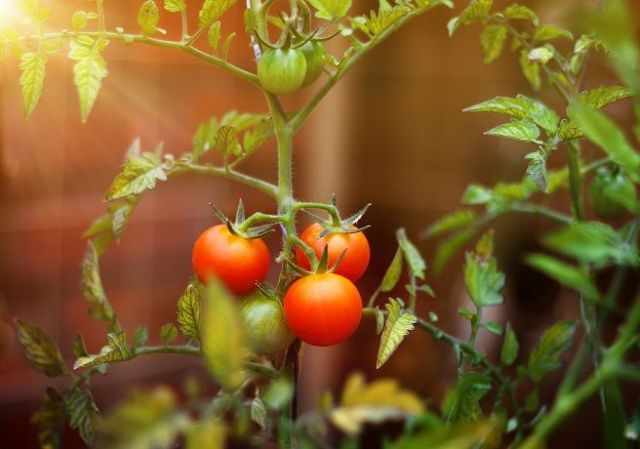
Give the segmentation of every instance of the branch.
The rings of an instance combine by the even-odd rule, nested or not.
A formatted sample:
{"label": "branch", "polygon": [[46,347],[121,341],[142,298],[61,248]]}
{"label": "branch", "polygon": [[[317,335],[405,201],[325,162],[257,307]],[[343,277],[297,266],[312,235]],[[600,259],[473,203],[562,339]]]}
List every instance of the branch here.
{"label": "branch", "polygon": [[[51,33],[40,35],[21,36],[16,40],[26,42],[59,39],[65,39],[82,36],[86,36],[94,38],[103,38],[114,41],[120,41],[128,44],[135,43],[141,43],[157,47],[177,49],[183,51],[225,71],[250,84],[259,87],[259,83],[256,75],[245,70],[223,59],[205,52],[187,43],[161,39],[146,36],[139,34],[132,34],[102,31],[65,31],[61,32]],[[13,43],[10,39],[0,40],[0,45]]]}

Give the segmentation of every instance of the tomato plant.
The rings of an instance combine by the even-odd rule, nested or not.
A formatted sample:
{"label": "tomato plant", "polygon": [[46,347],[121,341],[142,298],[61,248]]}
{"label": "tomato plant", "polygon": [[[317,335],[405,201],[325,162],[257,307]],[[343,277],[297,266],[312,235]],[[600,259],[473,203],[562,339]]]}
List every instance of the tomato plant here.
{"label": "tomato plant", "polygon": [[[343,257],[333,272],[354,281],[358,280],[365,272],[370,260],[370,247],[367,239],[362,231],[350,232],[331,232],[320,237],[324,229],[320,223],[312,223],[300,235],[303,242],[313,249],[316,257],[319,259],[326,245],[328,249],[328,266],[334,266]],[[299,265],[306,269],[311,269],[311,262],[299,246],[296,250],[296,258]]]}
{"label": "tomato plant", "polygon": [[[440,241],[431,257],[432,268],[403,228],[395,234],[396,251],[377,287],[368,292],[365,307],[355,282],[366,271],[370,256],[369,242],[357,225],[368,207],[343,220],[336,201],[305,202],[294,194],[293,171],[294,137],[333,87],[364,57],[413,20],[437,6],[454,8],[453,0],[382,0],[368,13],[353,13],[351,0],[291,0],[275,6],[273,0],[202,0],[195,24],[186,9],[196,6],[183,0],[164,0],[165,13],[180,15],[178,37],[159,27],[162,18],[155,0],[143,1],[137,15],[138,32],[109,27],[104,0],[96,0],[94,11],[75,11],[69,30],[51,31],[48,21],[53,12],[33,0],[17,2],[30,32],[3,31],[0,35],[0,54],[18,55],[25,118],[31,116],[42,94],[48,62],[67,43],[83,122],[87,120],[108,70],[104,52],[109,43],[145,45],[183,53],[233,76],[265,100],[265,113],[230,113],[204,121],[195,132],[192,148],[178,156],[132,146],[106,195],[106,211],[86,229],[87,249],[82,265],[83,290],[92,316],[107,328],[103,347],[88,349],[80,335],[73,342],[74,369],[67,366],[57,345],[39,326],[18,319],[17,335],[33,368],[60,381],[46,393],[33,419],[42,448],[59,448],[65,420],[89,446],[167,448],[182,440],[188,448],[223,448],[227,438],[257,447],[324,448],[339,440],[340,447],[358,447],[367,427],[391,419],[407,420],[403,431],[384,434],[385,447],[404,449],[429,447],[538,449],[545,446],[554,432],[592,397],[600,396],[605,447],[625,449],[638,441],[640,412],[621,389],[628,382],[640,382],[640,369],[634,353],[640,339],[640,298],[624,294],[625,279],[638,274],[640,221],[636,186],[640,181],[640,154],[630,136],[640,129],[624,130],[602,108],[621,101],[631,102],[636,122],[640,121],[640,55],[630,11],[621,0],[607,0],[598,10],[584,13],[582,28],[568,29],[543,21],[533,9],[520,4],[494,5],[492,0],[464,1],[446,26],[451,36],[466,26],[481,26],[480,43],[485,64],[493,63],[509,46],[530,89],[526,95],[498,96],[465,108],[466,112],[490,112],[507,120],[486,132],[488,138],[514,140],[529,148],[522,162],[523,177],[488,185],[470,184],[463,195],[462,206],[429,226],[422,235]],[[221,177],[262,193],[273,202],[273,212],[256,211],[246,217],[242,200],[233,221],[213,206],[220,224],[205,230],[193,247],[193,269],[198,280],[188,284],[177,302],[177,317],[153,336],[145,326],[128,330],[109,300],[101,278],[100,258],[125,237],[126,223],[148,191],[180,174]],[[422,398],[387,378],[367,384],[360,374],[350,376],[338,401],[325,394],[317,407],[298,417],[297,394],[301,343],[323,346],[342,342],[358,328],[362,317],[374,320],[377,346],[376,369],[384,366],[414,329],[450,347],[456,373],[440,406],[425,408],[434,398]],[[523,261],[553,280],[575,299],[577,312],[550,324],[532,345],[519,345],[532,339],[506,319],[491,322],[487,310],[504,304],[506,276],[494,251],[493,222],[511,214],[525,214],[550,223],[538,250]],[[94,376],[106,374],[109,366],[159,354],[199,357],[219,390],[213,398],[186,387],[187,402],[165,388],[135,393],[120,406],[102,415],[90,389]],[[433,309],[423,316],[416,304],[422,296],[437,297],[426,278],[437,275],[460,249],[466,248],[462,270],[467,302],[457,311],[469,330],[462,337],[446,330]],[[229,8],[244,7],[245,35],[255,54],[255,64],[241,66],[232,59],[231,44],[235,35],[222,26]],[[240,164],[275,139],[277,170],[275,183],[243,171]],[[607,58],[619,82],[587,89],[589,59]],[[268,278],[271,256],[261,237],[276,230],[281,237],[276,276]],[[318,81],[293,107],[279,98]],[[477,343],[487,332],[500,342],[500,351],[487,351]],[[585,211],[583,196],[587,187],[592,208],[604,221],[590,221]],[[316,221],[299,235],[297,225],[303,212]],[[559,385],[550,382],[551,373],[567,365]],[[423,198],[434,192],[406,192]],[[342,433],[328,433],[328,421]],[[260,290],[243,299],[237,297],[256,288]],[[583,151],[587,140],[594,151]]]}
{"label": "tomato plant", "polygon": [[284,309],[286,321],[296,336],[306,343],[318,346],[325,346],[337,344],[349,337],[357,328],[360,322],[362,314],[362,301],[358,289],[346,278],[333,273],[311,274],[295,281],[288,289],[284,298]]}
{"label": "tomato plant", "polygon": [[255,284],[264,280],[268,273],[270,262],[270,252],[261,238],[247,239],[231,233],[227,226],[221,224],[206,229],[198,238],[194,244],[192,254],[192,262],[194,271],[201,282],[206,284],[209,278],[216,277],[220,279],[230,291],[236,294],[248,293],[255,288]]}

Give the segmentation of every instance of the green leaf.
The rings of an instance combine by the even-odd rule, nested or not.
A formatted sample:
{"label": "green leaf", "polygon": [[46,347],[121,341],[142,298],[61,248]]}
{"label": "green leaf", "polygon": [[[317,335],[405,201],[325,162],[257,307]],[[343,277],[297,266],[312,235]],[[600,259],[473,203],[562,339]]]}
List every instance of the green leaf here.
{"label": "green leaf", "polygon": [[267,425],[267,412],[266,407],[264,403],[257,392],[254,398],[251,402],[251,407],[250,412],[252,421],[259,425],[262,429],[266,429]]}
{"label": "green leaf", "polygon": [[27,52],[22,55],[20,59],[20,66],[21,74],[19,83],[22,89],[23,102],[24,106],[24,115],[25,119],[29,118],[35,109],[40,99],[43,88],[48,58],[42,50],[37,52]]}
{"label": "green leaf", "polygon": [[546,64],[554,57],[555,53],[555,49],[549,45],[544,46],[531,49],[528,54],[528,61],[535,63],[541,63],[542,65]]}
{"label": "green leaf", "polygon": [[106,195],[106,200],[110,201],[132,195],[138,195],[146,190],[153,189],[158,181],[166,181],[167,177],[167,173],[159,156],[154,153],[144,153],[140,156],[130,156],[126,161],[117,177],[115,178]]}
{"label": "green leaf", "polygon": [[[407,5],[397,5],[391,6],[387,3],[380,2],[380,6],[377,12],[375,11],[371,11],[368,17],[364,16],[354,19],[354,23],[358,29],[361,29],[369,35],[374,36],[378,35],[392,26],[396,22],[412,10]],[[356,21],[361,18],[363,22]]]}
{"label": "green leaf", "polygon": [[491,112],[510,116],[519,119],[528,119],[542,128],[552,134],[556,131],[560,120],[557,114],[543,103],[535,99],[530,98],[523,95],[519,95],[515,98],[507,97],[497,97],[469,107],[464,109],[464,112]]}
{"label": "green leaf", "polygon": [[579,101],[583,104],[593,109],[600,109],[608,105],[623,99],[633,97],[633,92],[631,88],[619,86],[600,86],[591,90],[581,92],[579,96]]}
{"label": "green leaf", "polygon": [[529,162],[525,173],[531,178],[539,189],[544,192],[547,192],[548,186],[548,180],[546,164],[547,163],[548,153],[541,147],[538,151],[526,154],[525,157]]}
{"label": "green leaf", "polygon": [[84,442],[89,446],[93,445],[95,437],[95,427],[98,417],[98,409],[90,390],[81,386],[77,386],[70,391],[66,399],[67,412],[69,419],[69,423],[72,428],[77,430]]}
{"label": "green leaf", "polygon": [[234,126],[220,126],[217,130],[215,140],[215,148],[224,155],[241,155],[241,150],[237,136],[237,131]]}
{"label": "green leaf", "polygon": [[510,323],[507,323],[503,344],[501,350],[501,363],[506,366],[511,366],[517,357],[519,348],[519,343],[517,339],[516,335],[511,326]]}
{"label": "green leaf", "polygon": [[558,131],[558,136],[563,140],[570,140],[580,138],[584,136],[583,132],[576,122],[569,120],[563,119],[560,123]]}
{"label": "green leaf", "polygon": [[234,300],[218,281],[214,280],[207,287],[202,308],[200,333],[202,337],[202,349],[206,364],[212,374],[222,387],[229,390],[237,388],[244,380],[246,376],[243,370],[246,351],[244,343],[243,327],[240,322],[237,309]]}
{"label": "green leaf", "polygon": [[172,323],[166,323],[161,327],[160,336],[163,344],[168,345],[176,340],[178,336],[178,330],[176,326]]}
{"label": "green leaf", "polygon": [[137,22],[141,29],[144,36],[149,36],[157,31],[157,27],[159,20],[159,11],[157,6],[154,0],[146,0],[139,9],[137,18]]}
{"label": "green leaf", "polygon": [[80,30],[86,27],[88,22],[88,16],[86,11],[84,11],[80,10],[75,12],[72,17],[72,26],[74,30]]}
{"label": "green leaf", "polygon": [[381,335],[376,364],[378,370],[390,357],[395,351],[408,333],[414,329],[414,324],[417,320],[414,314],[410,311],[403,309],[403,305],[401,301],[397,299],[390,299],[386,306],[388,314],[384,328]]}
{"label": "green leaf", "polygon": [[107,335],[108,344],[101,349],[100,353],[77,358],[74,364],[74,369],[87,368],[93,367],[112,362],[127,360],[131,358],[133,354],[126,341],[126,337],[124,331],[118,331],[116,332],[112,332]]}
{"label": "green leaf", "polygon": [[472,210],[464,209],[465,210],[460,210],[444,216],[437,221],[433,223],[424,231],[423,235],[428,238],[431,237],[435,237],[443,234],[451,230],[466,227],[474,223],[476,219],[476,215]]}
{"label": "green leaf", "polygon": [[349,435],[355,435],[360,434],[365,423],[378,424],[390,419],[399,419],[411,417],[424,413],[424,407],[421,399],[412,392],[400,388],[394,379],[378,379],[366,385],[364,376],[360,373],[355,373],[348,378],[343,389],[339,406],[330,411],[329,416],[332,423],[341,430]]}
{"label": "green leaf", "polygon": [[639,261],[638,250],[625,241],[611,226],[598,222],[577,222],[546,236],[543,240],[544,245],[560,253],[574,258],[585,263],[590,263],[596,266],[603,266],[609,263],[637,265]]}
{"label": "green leaf", "polygon": [[133,343],[133,349],[143,346],[147,343],[149,334],[148,328],[143,325],[137,328],[134,334]]}
{"label": "green leaf", "polygon": [[536,125],[525,119],[502,124],[484,133],[490,135],[498,136],[520,141],[536,143],[540,144],[541,143],[538,139],[540,135],[540,131]]}
{"label": "green leaf", "polygon": [[622,167],[636,181],[640,180],[640,156],[629,143],[624,134],[616,124],[610,119],[600,112],[589,108],[579,103],[575,103],[569,107],[568,113],[571,118],[577,122],[584,132],[587,138],[603,149],[611,158],[615,162]]}
{"label": "green leaf", "polygon": [[214,54],[216,53],[218,48],[221,35],[221,21],[216,21],[209,27],[207,35],[207,39],[210,46]]}
{"label": "green leaf", "polygon": [[502,335],[502,327],[499,323],[491,321],[481,323],[481,326],[489,332],[499,336]]}
{"label": "green leaf", "polygon": [[90,304],[90,313],[93,318],[110,322],[114,320],[115,316],[114,312],[106,297],[103,287],[99,269],[99,258],[94,244],[90,241],[87,246],[87,250],[82,263],[82,287],[85,298]]}
{"label": "green leaf", "polygon": [[228,56],[231,44],[236,35],[236,33],[234,32],[227,35],[223,44],[222,51],[222,59],[226,61],[227,59],[228,61]]}
{"label": "green leaf", "polygon": [[506,18],[511,19],[529,20],[534,26],[538,26],[539,20],[535,12],[534,12],[528,7],[517,4],[511,4],[503,12]]}
{"label": "green leaf", "polygon": [[450,20],[447,25],[450,37],[455,32],[460,25],[468,25],[475,21],[488,18],[490,10],[494,0],[472,0],[469,4],[460,14],[460,15]]}
{"label": "green leaf", "polygon": [[503,25],[491,25],[486,27],[485,27],[480,36],[480,40],[484,53],[483,64],[489,64],[498,58],[502,51],[507,34],[507,28]]}
{"label": "green leaf", "polygon": [[448,423],[475,421],[483,417],[482,412],[479,402],[488,392],[491,388],[491,381],[487,376],[479,372],[473,371],[467,371],[460,376],[456,385],[446,396],[442,406],[443,410],[443,415]]}
{"label": "green leaf", "polygon": [[189,427],[190,420],[187,412],[177,409],[177,400],[175,395],[169,387],[158,387],[149,392],[137,391],[132,392],[124,403],[120,404],[115,410],[101,421],[97,428],[101,443],[101,447],[107,449],[144,449],[148,448],[161,449],[167,449],[174,447],[177,436]]}
{"label": "green leaf", "polygon": [[236,0],[205,0],[201,9],[199,13],[199,22],[200,26],[204,28],[215,21],[238,1]]}
{"label": "green leaf", "polygon": [[309,0],[309,2],[316,10],[316,17],[326,20],[333,21],[341,18],[347,15],[352,5],[352,0]]}
{"label": "green leaf", "polygon": [[270,384],[263,397],[265,403],[269,409],[276,410],[281,410],[289,404],[294,394],[294,387],[289,379],[284,377],[279,377]]}
{"label": "green leaf", "polygon": [[500,436],[504,430],[504,421],[499,418],[493,417],[489,419],[470,422],[464,422],[453,425],[442,425],[430,426],[413,434],[405,434],[393,445],[393,449],[476,449],[480,448],[485,449],[496,449],[500,447]]}
{"label": "green leaf", "polygon": [[70,41],[70,49],[69,58],[75,61],[74,70],[74,82],[77,88],[80,102],[80,110],[83,123],[86,122],[95,102],[102,83],[102,79],[106,77],[108,73],[106,67],[106,63],[100,53],[109,42],[103,39],[95,41],[89,38],[79,39]]}
{"label": "green leaf", "polygon": [[505,278],[504,274],[497,270],[497,263],[492,254],[492,233],[490,232],[483,236],[478,243],[474,252],[470,252],[466,254],[464,270],[464,275],[466,288],[474,304],[478,307],[490,306],[501,304],[504,300],[501,291],[504,285]]}
{"label": "green leaf", "polygon": [[403,266],[403,251],[399,248],[398,248],[391,263],[388,267],[381,282],[380,287],[380,291],[385,293],[389,292],[394,289],[398,282],[402,272]]}
{"label": "green leaf", "polygon": [[186,435],[186,449],[226,449],[226,428],[223,422],[213,418],[206,418],[202,421],[197,423],[190,427]]}
{"label": "green leaf", "polygon": [[561,367],[561,358],[571,345],[574,335],[576,327],[576,323],[571,321],[559,321],[547,329],[540,338],[530,355],[527,368],[530,378],[536,382],[540,382],[548,373]]}
{"label": "green leaf", "polygon": [[61,449],[62,437],[64,430],[66,409],[64,397],[54,387],[48,387],[38,410],[31,416],[31,422],[36,428],[38,432],[38,440],[41,448],[52,449]]}
{"label": "green leaf", "polygon": [[526,257],[526,262],[530,265],[554,279],[562,285],[578,292],[590,300],[595,301],[600,297],[597,289],[592,280],[584,270],[578,268],[560,261],[552,257],[540,254],[534,254]]}
{"label": "green leaf", "polygon": [[199,331],[200,311],[200,294],[198,290],[194,285],[190,284],[178,300],[177,309],[177,321],[181,332],[187,337],[198,341],[200,337]]}
{"label": "green leaf", "polygon": [[38,326],[18,319],[17,322],[17,336],[24,349],[26,358],[34,368],[49,377],[54,377],[63,376],[69,374],[58,348],[50,337],[46,333],[43,329]]}
{"label": "green leaf", "polygon": [[186,0],[164,0],[164,8],[166,11],[173,12],[182,12],[186,10]]}
{"label": "green leaf", "polygon": [[455,233],[437,247],[433,260],[433,268],[435,273],[440,273],[449,261],[455,254],[458,250],[471,240],[477,231],[472,228],[469,229],[464,229]]}
{"label": "green leaf", "polygon": [[404,229],[400,229],[396,232],[396,236],[399,246],[403,253],[411,276],[414,276],[420,279],[424,279],[426,267],[426,263],[417,249],[408,238]]}
{"label": "green leaf", "polygon": [[541,88],[541,84],[540,67],[538,63],[530,61],[529,56],[529,50],[523,49],[520,55],[519,61],[522,73],[535,91],[539,90]]}
{"label": "green leaf", "polygon": [[251,129],[245,132],[243,139],[243,154],[248,155],[252,154],[261,146],[274,134],[274,127],[271,119],[265,118],[259,122]]}
{"label": "green leaf", "polygon": [[553,25],[548,24],[544,24],[539,27],[536,30],[533,37],[534,41],[538,42],[552,40],[561,37],[565,38],[569,40],[573,40],[574,38],[571,32],[567,30]]}

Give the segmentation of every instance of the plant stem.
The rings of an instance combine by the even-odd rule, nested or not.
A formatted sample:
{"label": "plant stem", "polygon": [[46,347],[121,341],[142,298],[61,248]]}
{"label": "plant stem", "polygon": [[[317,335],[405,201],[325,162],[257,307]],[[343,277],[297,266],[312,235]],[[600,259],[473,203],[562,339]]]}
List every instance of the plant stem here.
{"label": "plant stem", "polygon": [[569,185],[573,212],[575,217],[580,221],[584,221],[584,216],[582,196],[581,164],[580,155],[580,149],[577,143],[573,141],[568,141],[569,149],[568,153]]}
{"label": "plant stem", "polygon": [[178,162],[176,170],[177,173],[185,172],[189,172],[215,175],[235,181],[253,188],[264,193],[269,196],[275,199],[278,199],[278,188],[274,184],[234,170],[229,168],[215,166],[207,164],[206,165],[187,162]]}

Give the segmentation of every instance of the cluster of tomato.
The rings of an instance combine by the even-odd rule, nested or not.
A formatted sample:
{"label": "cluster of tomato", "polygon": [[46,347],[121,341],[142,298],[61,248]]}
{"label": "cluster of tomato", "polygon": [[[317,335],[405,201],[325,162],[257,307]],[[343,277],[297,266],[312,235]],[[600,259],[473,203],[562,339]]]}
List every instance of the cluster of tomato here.
{"label": "cluster of tomato", "polygon": [[[256,290],[256,283],[264,281],[268,274],[271,256],[263,240],[259,238],[247,239],[234,233],[225,225],[218,225],[207,229],[199,237],[193,247],[192,260],[194,271],[200,281],[204,283],[211,277],[216,277],[233,293],[240,296],[246,295],[240,312],[247,331],[247,343],[253,352],[265,355],[275,354],[291,344],[295,336],[307,343],[318,346],[334,345],[348,338],[358,327],[362,314],[362,300],[358,290],[353,283],[363,275],[369,263],[370,251],[368,241],[362,232],[334,232],[321,236],[323,226],[315,223],[305,229],[300,237],[314,252],[318,259],[327,248],[328,266],[333,267],[333,272],[310,273],[299,278],[289,285],[282,302],[278,298],[270,297],[261,290]],[[300,268],[310,271],[311,263],[303,250],[296,246],[296,261]]]}
{"label": "cluster of tomato", "polygon": [[257,69],[258,78],[263,88],[272,94],[281,95],[292,93],[302,87],[312,84],[321,74],[324,68],[326,56],[326,52],[323,45],[316,41],[308,41],[297,48],[291,47],[286,49],[282,48],[269,49],[263,53],[258,62]]}

